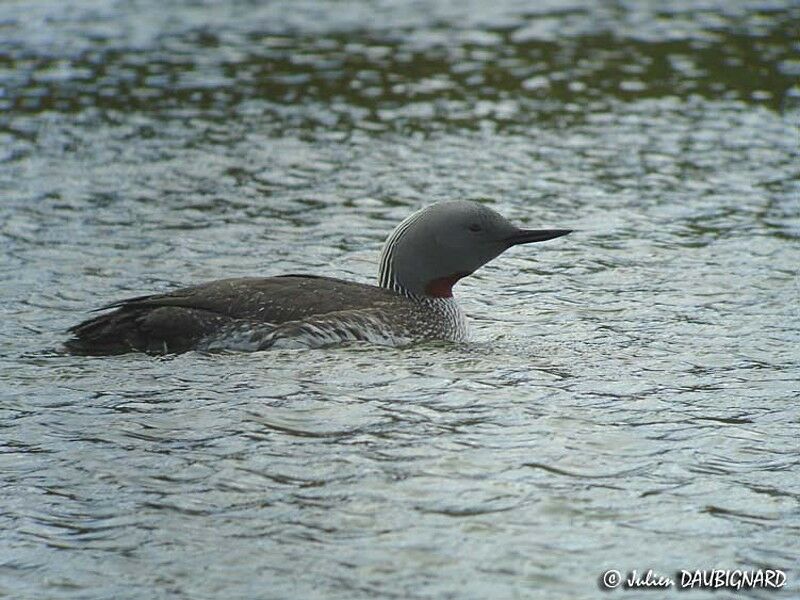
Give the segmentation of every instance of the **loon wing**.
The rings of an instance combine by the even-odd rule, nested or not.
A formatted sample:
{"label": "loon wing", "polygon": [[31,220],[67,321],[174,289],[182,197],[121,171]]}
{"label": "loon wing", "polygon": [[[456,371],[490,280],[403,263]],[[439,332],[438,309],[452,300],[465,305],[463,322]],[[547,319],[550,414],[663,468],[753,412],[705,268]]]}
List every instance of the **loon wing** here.
{"label": "loon wing", "polygon": [[322,314],[346,308],[366,308],[395,296],[393,292],[379,287],[326,277],[306,275],[286,275],[266,278],[237,278],[217,280],[160,294],[149,295],[126,299],[105,306],[99,309],[161,307],[167,306],[208,311],[229,317],[279,323],[315,314]]}
{"label": "loon wing", "polygon": [[183,352],[194,348],[201,340],[222,328],[234,326],[237,319],[209,311],[182,307],[158,306],[141,308],[124,306],[115,311],[84,321],[68,330],[75,336],[66,342],[66,348],[74,353],[95,355],[114,354],[136,351],[156,353]]}
{"label": "loon wing", "polygon": [[398,297],[395,293],[379,287],[325,277],[297,275],[265,278],[234,278],[214,281],[165,293],[131,298],[108,305],[98,310],[116,310],[83,322],[69,330],[75,337],[67,343],[67,348],[75,352],[104,354],[142,350],[150,352],[181,352],[197,347],[199,342],[220,331],[240,331],[254,327],[263,334],[284,323],[295,322],[344,309],[360,310],[392,303]]}

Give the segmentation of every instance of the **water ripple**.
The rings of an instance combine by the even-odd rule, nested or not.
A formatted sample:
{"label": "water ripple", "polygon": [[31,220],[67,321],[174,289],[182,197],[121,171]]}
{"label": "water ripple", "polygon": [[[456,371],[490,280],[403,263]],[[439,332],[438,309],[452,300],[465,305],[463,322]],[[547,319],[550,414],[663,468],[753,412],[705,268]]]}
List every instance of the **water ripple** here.
{"label": "water ripple", "polygon": [[[402,0],[336,3],[110,4],[5,2],[0,23],[0,276],[4,280],[0,325],[2,592],[17,598],[261,597],[422,598],[597,597],[596,579],[602,568],[674,570],[709,568],[782,568],[791,573],[786,588],[769,597],[797,597],[799,467],[796,456],[799,260],[798,90],[792,3],[707,3],[497,2],[434,3],[425,10]],[[473,328],[471,342],[390,349],[359,345],[315,351],[189,353],[178,356],[72,357],[60,351],[65,331],[93,307],[128,296],[226,276],[310,272],[374,282],[381,243],[394,225],[423,204],[457,198],[480,199],[525,226],[575,228],[563,242],[514,249],[455,288]]]}

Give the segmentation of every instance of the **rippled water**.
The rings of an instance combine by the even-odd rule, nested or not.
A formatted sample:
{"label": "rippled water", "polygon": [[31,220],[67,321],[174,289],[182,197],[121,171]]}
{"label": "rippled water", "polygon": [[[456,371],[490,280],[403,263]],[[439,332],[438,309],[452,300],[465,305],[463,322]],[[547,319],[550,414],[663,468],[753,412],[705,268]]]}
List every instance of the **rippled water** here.
{"label": "rippled water", "polygon": [[[74,2],[3,2],[0,6],[0,297],[0,425],[0,596],[15,598],[594,598],[601,571],[772,567],[788,571],[784,591],[742,591],[737,597],[789,598],[800,594],[800,456],[798,452],[800,380],[800,11],[796,2],[404,2]],[[522,225],[578,229],[565,239],[509,252],[456,288],[471,322],[473,342],[391,349],[358,345],[327,350],[84,358],[60,353],[65,330],[99,305],[121,297],[225,276],[309,272],[374,281],[381,241],[397,222],[425,203],[454,198],[482,199]],[[726,597],[694,590],[687,598]]]}

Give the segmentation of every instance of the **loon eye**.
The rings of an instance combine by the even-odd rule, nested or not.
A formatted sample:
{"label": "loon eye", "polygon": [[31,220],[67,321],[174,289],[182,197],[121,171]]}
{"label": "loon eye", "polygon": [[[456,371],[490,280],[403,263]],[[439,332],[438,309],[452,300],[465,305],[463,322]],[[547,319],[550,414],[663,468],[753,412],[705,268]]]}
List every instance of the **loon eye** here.
{"label": "loon eye", "polygon": [[480,232],[482,229],[479,223],[473,223],[469,225],[468,229],[473,232]]}

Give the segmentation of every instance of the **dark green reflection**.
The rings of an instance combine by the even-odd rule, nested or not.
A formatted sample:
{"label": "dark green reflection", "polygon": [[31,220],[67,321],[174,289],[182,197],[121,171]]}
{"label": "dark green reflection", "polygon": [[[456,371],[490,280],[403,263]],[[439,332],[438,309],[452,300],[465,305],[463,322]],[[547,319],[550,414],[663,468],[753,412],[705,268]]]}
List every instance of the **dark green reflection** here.
{"label": "dark green reflection", "polygon": [[374,31],[367,28],[347,33],[277,35],[248,28],[245,22],[230,24],[230,32],[192,28],[177,36],[158,37],[151,47],[126,48],[89,40],[78,53],[57,55],[36,48],[0,43],[0,75],[4,92],[0,105],[10,113],[75,112],[94,107],[108,114],[117,111],[223,119],[233,110],[257,110],[272,116],[278,127],[356,127],[373,130],[450,126],[474,127],[488,120],[502,127],[595,109],[612,102],[664,97],[736,100],[782,111],[797,104],[798,61],[791,52],[798,39],[798,8],[749,14],[744,22],[698,12],[680,18],[710,20],[700,31],[681,36],[677,16],[654,13],[650,35],[640,36],[625,23],[631,16],[620,9],[609,22],[585,12],[520,16],[517,23],[465,33],[432,24],[425,28]]}

